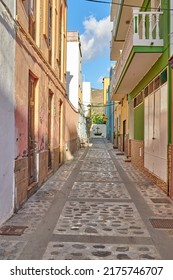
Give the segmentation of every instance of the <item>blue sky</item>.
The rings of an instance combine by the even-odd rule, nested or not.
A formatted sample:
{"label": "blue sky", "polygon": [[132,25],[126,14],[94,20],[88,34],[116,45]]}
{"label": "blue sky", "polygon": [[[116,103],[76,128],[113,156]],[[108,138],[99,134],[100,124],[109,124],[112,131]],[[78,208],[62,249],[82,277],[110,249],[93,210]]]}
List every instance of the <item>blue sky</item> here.
{"label": "blue sky", "polygon": [[83,76],[83,80],[91,82],[92,88],[102,88],[102,82],[101,84],[102,77],[106,77],[109,76],[110,61],[109,56],[110,48],[109,50],[110,42],[111,26],[109,18],[110,12],[110,6],[106,4],[103,4],[88,2],[84,0],[68,0],[68,30],[78,31],[81,37],[82,48],[83,56],[83,63],[82,68]]}

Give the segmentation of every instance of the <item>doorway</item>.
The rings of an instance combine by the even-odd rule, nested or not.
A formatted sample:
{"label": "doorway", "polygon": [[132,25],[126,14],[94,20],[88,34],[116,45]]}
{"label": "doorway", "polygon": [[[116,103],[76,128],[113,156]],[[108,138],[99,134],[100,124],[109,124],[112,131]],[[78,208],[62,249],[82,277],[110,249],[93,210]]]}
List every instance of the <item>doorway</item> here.
{"label": "doorway", "polygon": [[61,165],[63,161],[63,157],[62,144],[62,113],[63,115],[62,108],[62,100],[60,100],[59,105],[59,165]]}
{"label": "doorway", "polygon": [[145,98],[145,142],[144,161],[144,165],[150,172],[154,174],[165,182],[167,182],[167,155],[168,133],[168,94],[167,83],[161,87],[157,90]]}
{"label": "doorway", "polygon": [[35,182],[36,182],[36,151],[35,132],[35,92],[36,84],[37,80],[30,74],[29,75],[29,80],[28,99],[28,184],[29,186]]}
{"label": "doorway", "polygon": [[51,147],[51,142],[52,126],[52,102],[53,94],[50,90],[49,92],[48,101],[48,170],[49,172],[52,168],[52,162]]}
{"label": "doorway", "polygon": [[126,120],[124,120],[123,123],[123,153],[125,150],[126,136]]}

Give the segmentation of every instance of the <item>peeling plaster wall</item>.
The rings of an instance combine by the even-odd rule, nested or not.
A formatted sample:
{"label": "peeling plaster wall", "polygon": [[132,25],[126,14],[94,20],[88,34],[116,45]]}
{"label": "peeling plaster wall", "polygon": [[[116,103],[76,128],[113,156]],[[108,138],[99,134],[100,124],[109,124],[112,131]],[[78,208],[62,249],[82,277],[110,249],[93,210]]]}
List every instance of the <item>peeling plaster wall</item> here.
{"label": "peeling plaster wall", "polygon": [[64,140],[65,145],[64,149],[65,153],[65,160],[67,160],[71,159],[72,154],[79,148],[79,144],[78,129],[78,112],[73,109],[67,101],[66,106],[64,113],[64,118],[65,116],[64,123],[65,141]]}
{"label": "peeling plaster wall", "polygon": [[[47,179],[49,175],[57,170],[59,166],[59,157],[60,149],[62,152],[64,145],[64,116],[62,114],[62,127],[61,144],[59,133],[60,128],[59,117],[59,106],[62,102],[64,113],[66,105],[65,94],[65,84],[61,83],[59,72],[54,62],[58,65],[54,55],[52,56],[52,66],[48,61],[48,48],[45,37],[43,34],[43,1],[39,0],[37,2],[38,9],[37,22],[39,26],[36,32],[36,44],[27,32],[28,28],[28,21],[27,16],[21,1],[17,1],[17,10],[18,20],[21,25],[17,31],[16,40],[16,45],[15,84],[15,96],[16,100],[15,117],[15,141],[16,145],[15,156],[15,183],[16,193],[15,208],[19,209],[32,192],[38,188]],[[34,179],[32,183],[29,182],[28,147],[29,146],[28,139],[28,103],[29,75],[30,73],[35,80],[35,84],[34,129],[35,152],[34,155],[35,161],[33,165],[34,173]],[[48,151],[48,105],[49,93],[52,93],[51,110],[51,123],[50,146]],[[49,150],[51,155],[51,167],[48,166],[48,154]],[[51,3],[58,5],[59,1],[55,1]],[[52,38],[54,46],[55,44],[55,38]],[[55,49],[51,49],[54,54]],[[55,30],[53,30],[53,34],[55,35]],[[56,8],[54,5],[54,12]]]}
{"label": "peeling plaster wall", "polygon": [[14,141],[15,137],[14,126],[14,70],[15,44],[15,28],[13,19],[11,19],[15,17],[15,11],[16,1],[6,0],[5,3],[10,11],[10,14],[0,2],[0,41],[4,43],[0,45],[0,67],[1,71],[0,78],[0,225],[11,216],[13,212],[14,204]]}

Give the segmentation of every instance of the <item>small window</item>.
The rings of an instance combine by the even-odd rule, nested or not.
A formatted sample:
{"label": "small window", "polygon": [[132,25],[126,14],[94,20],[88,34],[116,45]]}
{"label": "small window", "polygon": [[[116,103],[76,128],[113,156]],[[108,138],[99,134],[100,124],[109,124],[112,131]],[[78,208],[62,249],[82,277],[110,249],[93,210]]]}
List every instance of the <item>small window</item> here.
{"label": "small window", "polygon": [[161,84],[162,85],[167,82],[167,69],[165,69],[161,74],[160,76]]}
{"label": "small window", "polygon": [[144,90],[144,96],[147,97],[148,95],[148,85]]}
{"label": "small window", "polygon": [[143,102],[143,91],[139,93],[134,100],[134,107],[135,107],[139,105]]}
{"label": "small window", "polygon": [[29,32],[33,39],[35,40],[36,36],[36,1],[34,0],[30,0],[29,3],[29,14],[28,12],[29,18]]}
{"label": "small window", "polygon": [[158,89],[160,87],[161,83],[160,79],[160,75],[156,77],[154,81],[154,90]]}
{"label": "small window", "polygon": [[148,86],[148,95],[152,93],[154,89],[153,84],[153,80]]}

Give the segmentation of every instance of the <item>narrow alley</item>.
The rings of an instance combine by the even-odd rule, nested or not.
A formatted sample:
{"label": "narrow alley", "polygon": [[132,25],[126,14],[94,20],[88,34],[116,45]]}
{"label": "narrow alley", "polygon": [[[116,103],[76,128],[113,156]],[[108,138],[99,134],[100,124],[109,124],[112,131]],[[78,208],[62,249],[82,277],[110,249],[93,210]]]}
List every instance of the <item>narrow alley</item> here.
{"label": "narrow alley", "polygon": [[104,139],[96,139],[86,148],[82,148],[74,155],[74,159],[65,163],[61,167],[24,205],[20,211],[4,224],[4,226],[15,226],[11,228],[11,235],[4,235],[1,231],[0,242],[0,259],[14,259],[33,260],[37,259],[56,260],[100,260],[105,259],[109,260],[120,259],[173,259],[173,227],[171,228],[173,224],[173,202],[155,185],[146,177],[142,174],[129,162],[125,162],[125,157],[115,149]]}

